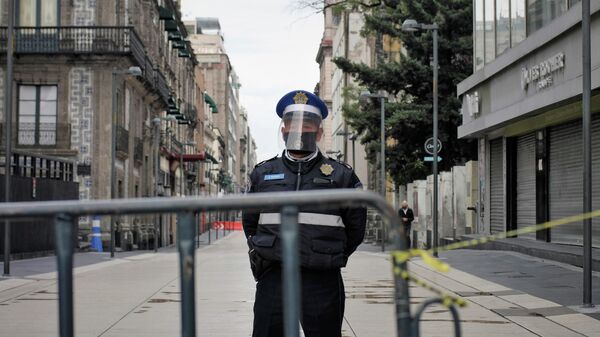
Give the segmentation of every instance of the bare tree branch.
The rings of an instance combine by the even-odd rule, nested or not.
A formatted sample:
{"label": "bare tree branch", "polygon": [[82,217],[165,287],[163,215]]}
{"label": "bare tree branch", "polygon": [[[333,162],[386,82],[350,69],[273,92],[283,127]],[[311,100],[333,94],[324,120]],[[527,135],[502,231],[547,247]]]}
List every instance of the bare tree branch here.
{"label": "bare tree branch", "polygon": [[310,9],[318,13],[322,13],[327,9],[332,7],[345,6],[353,8],[361,7],[364,8],[372,8],[381,6],[382,2],[380,1],[372,2],[368,0],[364,1],[354,0],[335,0],[331,1],[319,0],[297,0],[297,9],[302,10]]}

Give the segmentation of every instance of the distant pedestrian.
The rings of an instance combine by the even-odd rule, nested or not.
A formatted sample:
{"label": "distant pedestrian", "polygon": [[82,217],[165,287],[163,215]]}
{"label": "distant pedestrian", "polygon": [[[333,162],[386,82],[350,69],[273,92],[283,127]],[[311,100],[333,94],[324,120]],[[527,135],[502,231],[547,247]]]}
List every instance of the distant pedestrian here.
{"label": "distant pedestrian", "polygon": [[407,247],[410,248],[411,246],[411,225],[414,220],[414,217],[413,210],[407,206],[409,205],[405,199],[401,204],[401,207],[399,211],[399,217],[401,218],[404,229],[404,230],[406,237]]}
{"label": "distant pedestrian", "polygon": [[[298,216],[301,275],[301,324],[306,337],[340,337],[344,313],[345,293],[340,269],[346,266],[349,257],[363,240],[366,222],[366,209],[362,207],[320,207],[316,205],[300,207]],[[248,193],[312,190],[328,190],[342,188],[361,188],[362,184],[351,167],[344,163],[322,155],[316,144],[323,134],[322,119],[327,118],[327,105],[315,95],[309,92],[299,90],[288,93],[279,102],[276,109],[278,116],[282,118],[281,133],[286,148],[280,157],[275,157],[258,164],[250,175],[251,181]],[[266,205],[259,210],[243,212],[243,228],[249,243],[251,268],[257,282],[254,309],[254,320],[253,337],[283,337],[282,278],[281,263],[282,257],[280,231],[281,220],[279,209]]]}

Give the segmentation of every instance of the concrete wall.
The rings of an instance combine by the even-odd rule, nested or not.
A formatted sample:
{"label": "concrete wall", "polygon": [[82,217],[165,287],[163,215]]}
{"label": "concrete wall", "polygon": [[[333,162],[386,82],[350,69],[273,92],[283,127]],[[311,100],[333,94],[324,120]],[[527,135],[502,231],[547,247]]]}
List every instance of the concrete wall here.
{"label": "concrete wall", "polygon": [[[438,176],[438,236],[440,240],[445,239],[450,240],[457,239],[466,233],[471,233],[476,217],[473,212],[467,210],[473,199],[477,200],[478,195],[472,192],[474,186],[478,186],[477,162],[473,161],[464,166],[454,166],[450,172],[440,172]],[[418,180],[408,184],[399,189],[401,191],[397,196],[406,196],[409,207],[413,209],[415,217],[412,227],[411,237],[414,237],[414,231],[417,235],[417,247],[422,248],[427,247],[428,233],[433,237],[433,214],[432,210],[433,184],[433,175],[429,175],[426,180]]]}
{"label": "concrete wall", "polygon": [[467,203],[467,194],[471,184],[467,184],[466,167],[464,166],[454,166],[451,171],[452,177],[452,184],[453,188],[452,199],[452,221],[454,228],[454,237],[459,237],[465,234],[466,221],[467,211],[468,204]]}

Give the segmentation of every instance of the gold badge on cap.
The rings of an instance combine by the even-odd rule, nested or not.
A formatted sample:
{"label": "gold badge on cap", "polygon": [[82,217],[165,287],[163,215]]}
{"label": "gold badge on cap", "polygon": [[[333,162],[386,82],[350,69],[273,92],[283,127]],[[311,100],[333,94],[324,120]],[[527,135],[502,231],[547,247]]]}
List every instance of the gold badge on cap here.
{"label": "gold badge on cap", "polygon": [[308,97],[305,93],[301,92],[297,92],[293,98],[295,104],[306,104],[308,101]]}
{"label": "gold badge on cap", "polygon": [[323,164],[322,166],[321,164],[320,171],[326,176],[328,176],[332,174],[334,170],[334,168],[329,164]]}

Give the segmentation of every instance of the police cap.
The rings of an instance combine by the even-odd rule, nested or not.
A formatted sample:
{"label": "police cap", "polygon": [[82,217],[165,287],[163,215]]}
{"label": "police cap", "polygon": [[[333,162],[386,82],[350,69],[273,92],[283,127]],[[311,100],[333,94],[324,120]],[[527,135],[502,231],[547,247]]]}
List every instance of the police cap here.
{"label": "police cap", "polygon": [[304,109],[308,111],[319,113],[324,120],[328,115],[328,110],[326,105],[319,97],[314,94],[307,91],[301,90],[295,90],[288,93],[281,98],[277,104],[276,109],[276,113],[281,119],[285,111],[290,105],[305,105]]}

